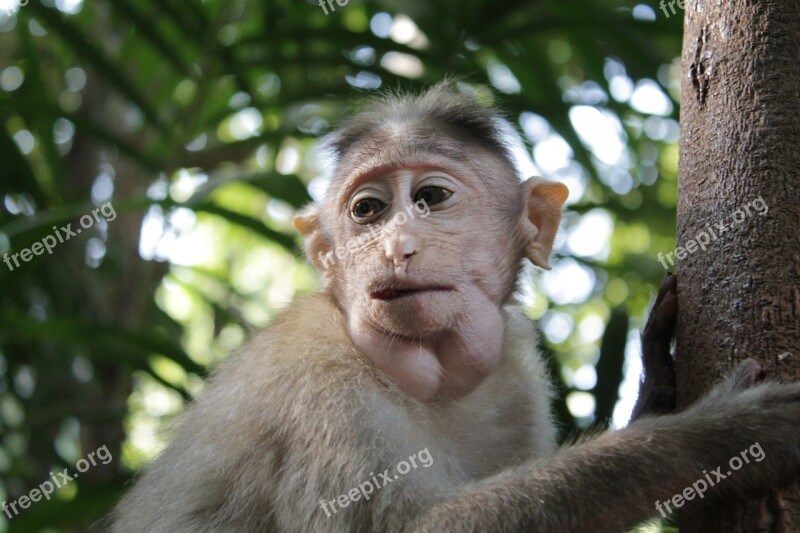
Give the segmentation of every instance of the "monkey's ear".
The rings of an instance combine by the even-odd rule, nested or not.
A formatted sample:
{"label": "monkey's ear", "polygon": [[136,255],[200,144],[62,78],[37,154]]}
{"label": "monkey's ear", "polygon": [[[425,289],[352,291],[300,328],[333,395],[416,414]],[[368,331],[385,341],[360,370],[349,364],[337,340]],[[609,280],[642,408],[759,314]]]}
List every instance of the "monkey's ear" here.
{"label": "monkey's ear", "polygon": [[548,182],[539,177],[531,177],[522,185],[527,203],[523,216],[522,224],[525,241],[525,256],[529,258],[532,263],[546,269],[550,269],[549,259],[556,234],[560,224],[562,207],[568,196],[569,192],[566,186],[561,183]]}
{"label": "monkey's ear", "polygon": [[302,209],[293,219],[293,223],[296,228],[304,238],[305,249],[306,255],[319,272],[324,275],[329,274],[327,271],[334,262],[333,257],[329,257],[331,250],[330,244],[321,232],[319,217],[319,207],[315,204],[311,204]]}

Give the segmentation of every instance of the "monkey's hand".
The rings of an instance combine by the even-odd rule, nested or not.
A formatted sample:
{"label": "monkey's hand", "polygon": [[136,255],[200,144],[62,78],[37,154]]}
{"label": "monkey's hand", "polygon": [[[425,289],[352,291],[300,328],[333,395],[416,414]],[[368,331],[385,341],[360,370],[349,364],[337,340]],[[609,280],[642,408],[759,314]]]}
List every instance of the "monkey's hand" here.
{"label": "monkey's hand", "polygon": [[640,393],[633,411],[631,422],[646,416],[666,414],[674,412],[676,399],[676,385],[673,358],[670,352],[670,346],[674,333],[677,310],[677,277],[669,272],[663,280],[655,303],[648,318],[642,337],[643,380],[640,387]]}

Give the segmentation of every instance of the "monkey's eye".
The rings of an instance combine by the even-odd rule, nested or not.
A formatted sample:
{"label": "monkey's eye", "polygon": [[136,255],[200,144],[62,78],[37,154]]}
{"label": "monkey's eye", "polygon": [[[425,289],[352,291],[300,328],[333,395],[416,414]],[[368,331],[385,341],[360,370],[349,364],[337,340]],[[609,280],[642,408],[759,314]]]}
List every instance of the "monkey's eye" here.
{"label": "monkey's eye", "polygon": [[365,198],[356,202],[352,207],[352,216],[357,222],[374,217],[384,210],[386,208],[387,204],[375,198]]}
{"label": "monkey's eye", "polygon": [[442,187],[432,186],[428,186],[418,190],[414,197],[414,202],[424,201],[429,206],[440,203],[448,199],[454,193],[451,191]]}

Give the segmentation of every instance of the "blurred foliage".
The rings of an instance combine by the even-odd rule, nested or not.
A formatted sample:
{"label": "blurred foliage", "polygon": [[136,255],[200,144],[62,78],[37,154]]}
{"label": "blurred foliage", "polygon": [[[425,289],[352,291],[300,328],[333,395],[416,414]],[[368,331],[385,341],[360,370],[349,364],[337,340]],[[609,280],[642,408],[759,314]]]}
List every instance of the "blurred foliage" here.
{"label": "blurred foliage", "polygon": [[[665,272],[655,257],[674,248],[680,17],[665,18],[653,8],[625,0],[455,0],[353,1],[324,7],[298,0],[29,0],[0,0],[0,254],[10,262],[0,264],[0,500],[12,501],[105,444],[115,460],[92,468],[48,501],[38,502],[11,520],[0,513],[0,531],[84,530],[108,511],[132,474],[162,448],[166,430],[187,399],[198,391],[205,373],[298,293],[313,291],[318,283],[290,226],[292,212],[320,194],[328,170],[314,149],[316,138],[331,130],[351,100],[376,89],[419,89],[452,74],[496,102],[522,135],[530,169],[567,183],[572,191],[555,269],[535,279],[527,274],[521,288],[532,318],[538,319],[562,396],[557,407],[566,434],[594,423],[606,423],[617,403],[626,351],[636,353],[635,335],[651,294]],[[67,224],[84,231],[13,267],[12,255],[59,235]]]}

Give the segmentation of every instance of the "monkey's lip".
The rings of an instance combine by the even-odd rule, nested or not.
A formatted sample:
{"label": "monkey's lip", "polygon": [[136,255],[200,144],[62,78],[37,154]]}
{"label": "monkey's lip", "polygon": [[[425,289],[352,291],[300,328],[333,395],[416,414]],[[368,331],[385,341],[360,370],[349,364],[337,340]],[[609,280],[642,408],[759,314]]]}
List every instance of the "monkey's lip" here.
{"label": "monkey's lip", "polygon": [[411,296],[423,293],[438,292],[449,292],[453,290],[451,287],[436,285],[402,285],[381,286],[373,288],[369,294],[372,299],[384,301],[390,301],[405,297]]}

